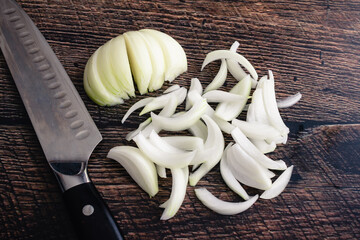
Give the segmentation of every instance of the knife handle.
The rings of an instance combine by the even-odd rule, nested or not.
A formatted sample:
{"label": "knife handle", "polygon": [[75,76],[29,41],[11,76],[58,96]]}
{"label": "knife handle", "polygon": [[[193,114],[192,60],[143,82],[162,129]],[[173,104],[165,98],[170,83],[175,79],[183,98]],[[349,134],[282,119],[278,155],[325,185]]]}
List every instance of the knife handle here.
{"label": "knife handle", "polygon": [[104,239],[109,240],[122,240],[123,238],[112,215],[107,206],[92,182],[86,182],[64,191],[63,196],[71,218],[80,239],[85,240],[100,240]]}

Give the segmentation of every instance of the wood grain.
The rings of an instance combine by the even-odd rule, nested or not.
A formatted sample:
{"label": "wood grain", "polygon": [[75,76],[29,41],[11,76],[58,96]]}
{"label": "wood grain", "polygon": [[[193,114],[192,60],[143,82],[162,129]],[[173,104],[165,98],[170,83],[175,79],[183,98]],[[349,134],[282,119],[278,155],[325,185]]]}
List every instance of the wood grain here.
{"label": "wood grain", "polygon": [[[18,0],[20,4],[33,20],[49,42],[67,71],[103,135],[104,139],[95,150],[89,162],[89,174],[109,205],[127,239],[344,239],[360,239],[360,163],[360,94],[360,69],[359,65],[360,35],[360,1],[289,1],[285,0],[277,1],[175,1],[55,0]],[[187,53],[189,70],[173,82],[188,87],[192,77],[198,77],[205,86],[216,75],[218,63],[209,65],[202,73],[199,68],[207,52],[218,49],[228,49],[234,40],[240,41],[240,51],[255,67],[260,75],[266,74],[269,68],[275,72],[277,95],[283,97],[300,91],[304,96],[300,103],[291,108],[280,111],[291,131],[288,145],[280,147],[269,156],[275,159],[282,159],[289,165],[295,165],[293,177],[286,191],[276,199],[259,201],[247,211],[235,216],[221,216],[206,209],[194,195],[193,188],[189,187],[182,207],[175,218],[165,222],[159,220],[162,210],[157,206],[168,198],[171,188],[171,178],[160,181],[160,193],[151,199],[137,186],[118,163],[105,157],[111,147],[128,143],[123,137],[145,118],[132,115],[128,123],[123,125],[119,122],[127,109],[139,99],[152,95],[158,95],[161,91],[138,97],[116,107],[99,107],[90,101],[82,88],[82,75],[87,59],[100,46],[108,40],[128,30],[136,30],[143,28],[153,28],[166,32],[179,41]],[[0,239],[76,239],[61,198],[61,192],[44,156],[2,54],[0,56]],[[223,183],[217,166],[198,185],[206,187],[222,200],[240,201]],[[230,89],[236,82],[229,76],[224,89]],[[259,193],[252,189],[248,189],[251,194]],[[230,142],[230,136],[226,135],[226,141]]]}

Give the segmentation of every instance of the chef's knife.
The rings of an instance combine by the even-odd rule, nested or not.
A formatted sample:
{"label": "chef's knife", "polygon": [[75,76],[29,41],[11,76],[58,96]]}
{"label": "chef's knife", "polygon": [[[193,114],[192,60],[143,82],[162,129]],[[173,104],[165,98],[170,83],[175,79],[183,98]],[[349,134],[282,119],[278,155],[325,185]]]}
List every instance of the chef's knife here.
{"label": "chef's knife", "polygon": [[57,178],[63,192],[64,199],[76,229],[81,239],[103,239],[110,240],[123,238],[109,210],[87,175],[87,162],[93,150],[102,139],[101,135],[89,114],[80,97],[60,62],[42,35],[28,16],[17,4],[14,0],[1,0],[0,9],[0,43],[2,51],[32,123],[46,157]]}

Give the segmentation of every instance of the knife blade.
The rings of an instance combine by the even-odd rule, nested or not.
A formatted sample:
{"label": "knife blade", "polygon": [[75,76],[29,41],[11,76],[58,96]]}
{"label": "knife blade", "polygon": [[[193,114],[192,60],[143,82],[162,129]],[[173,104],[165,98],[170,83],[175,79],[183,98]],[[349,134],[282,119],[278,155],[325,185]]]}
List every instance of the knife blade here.
{"label": "knife blade", "polygon": [[69,211],[70,216],[81,239],[123,239],[112,215],[88,176],[87,171],[87,164],[90,156],[94,149],[102,139],[101,135],[69,77],[60,62],[43,36],[29,17],[14,0],[2,0],[0,7],[0,46],[38,138],[46,158],[56,177],[63,192],[65,203]]}

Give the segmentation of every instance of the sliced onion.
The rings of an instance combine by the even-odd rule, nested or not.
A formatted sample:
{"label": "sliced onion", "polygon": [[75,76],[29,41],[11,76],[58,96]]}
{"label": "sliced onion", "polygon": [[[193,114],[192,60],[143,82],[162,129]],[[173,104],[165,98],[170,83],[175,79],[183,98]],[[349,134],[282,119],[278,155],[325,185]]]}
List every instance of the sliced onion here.
{"label": "sliced onion", "polygon": [[186,104],[185,108],[186,110],[190,109],[193,105],[195,101],[194,99],[191,99],[191,93],[195,92],[196,93],[200,96],[201,96],[203,92],[203,88],[198,78],[192,78],[191,80],[191,84],[190,86],[188,95],[186,99]]}
{"label": "sliced onion", "polygon": [[285,188],[289,182],[292,174],[293,169],[293,165],[288,168],[276,179],[272,185],[272,187],[261,194],[260,198],[266,199],[270,199],[278,196]]}
{"label": "sliced onion", "polygon": [[187,152],[179,152],[165,151],[169,149],[164,147],[166,150],[163,149],[163,146],[159,146],[152,144],[140,131],[133,139],[141,151],[151,160],[158,165],[162,166],[166,168],[182,168],[188,166],[194,157],[197,151]]}
{"label": "sliced onion", "polygon": [[213,90],[206,92],[202,97],[207,99],[207,102],[231,102],[247,100],[247,98],[241,95],[236,94],[229,92],[218,90]]}
{"label": "sliced onion", "polygon": [[226,79],[227,75],[227,68],[226,61],[225,59],[221,59],[221,63],[220,68],[217,74],[210,84],[206,87],[204,91],[205,93],[212,90],[216,90],[217,89],[223,85]]}
{"label": "sliced onion", "polygon": [[282,160],[274,161],[266,156],[257,149],[250,141],[241,131],[239,128],[234,128],[234,129],[231,133],[232,136],[236,143],[238,143],[246,152],[260,164],[264,167],[267,168],[275,170],[282,170],[286,169],[286,164]]}
{"label": "sliced onion", "polygon": [[199,137],[189,136],[167,136],[161,138],[169,144],[177,148],[184,150],[199,150],[203,148],[204,148],[204,141],[203,139]]}
{"label": "sliced onion", "polygon": [[193,160],[191,164],[196,164],[204,162],[196,171],[190,174],[189,179],[189,184],[194,187],[200,179],[207,173],[220,161],[224,148],[224,139],[221,131],[217,124],[207,115],[205,115],[202,117],[205,122],[207,126],[208,131],[208,135],[204,145],[203,151],[198,151]]}
{"label": "sliced onion", "polygon": [[129,141],[133,139],[139,132],[144,130],[146,127],[150,125],[152,120],[151,119],[150,117],[144,121],[143,122],[139,124],[138,128],[133,131],[129,132],[126,136],[126,140]]}
{"label": "sliced onion", "polygon": [[256,195],[252,197],[248,200],[244,202],[229,202],[218,199],[205,188],[198,188],[200,189],[195,189],[195,193],[198,199],[207,207],[215,212],[216,212],[223,215],[232,215],[240,213],[246,210],[252,206],[257,200],[258,199],[258,195]]}
{"label": "sliced onion", "polygon": [[266,124],[259,123],[255,122],[248,122],[236,119],[232,119],[232,124],[240,129],[248,138],[260,140],[270,140],[270,142],[275,139],[282,139],[282,137],[279,132],[278,130],[273,127]]}
{"label": "sliced onion", "polygon": [[217,50],[209,53],[207,55],[202,65],[201,71],[208,64],[213,61],[221,59],[231,59],[237,62],[241,65],[245,67],[245,68],[257,82],[258,76],[254,68],[251,64],[246,58],[241,55],[228,50]]}
{"label": "sliced onion", "polygon": [[272,141],[272,142],[268,143],[264,140],[261,140],[249,138],[252,143],[264,154],[272,152],[276,149],[276,143]]}
{"label": "sliced onion", "polygon": [[188,111],[185,113],[177,117],[165,117],[157,115],[151,112],[151,116],[154,124],[159,126],[163,129],[169,131],[179,131],[188,129],[190,127],[199,120],[201,116],[205,113],[207,106],[206,100],[200,100]]}
{"label": "sliced onion", "polygon": [[174,85],[173,85],[169,87],[163,92],[164,94],[172,92],[179,89],[181,87],[177,84],[176,84]]}
{"label": "sliced onion", "polygon": [[185,100],[187,91],[186,88],[182,87],[180,89],[173,91],[164,95],[162,95],[153,99],[153,101],[152,101],[146,105],[140,113],[140,115],[142,115],[155,110],[164,108],[168,103],[169,99],[174,96],[175,96],[177,100],[177,104],[179,105]]}
{"label": "sliced onion", "polygon": [[230,169],[227,162],[226,157],[228,149],[232,146],[232,143],[230,143],[225,149],[223,153],[222,158],[220,162],[220,172],[223,179],[224,180],[228,187],[240,196],[245,200],[247,200],[249,199],[249,195],[247,194],[245,190],[236,179]]}
{"label": "sliced onion", "polygon": [[115,160],[121,164],[138,185],[146,192],[151,196],[155,196],[158,191],[158,183],[155,166],[153,162],[148,159],[140,150],[134,147],[128,146],[119,146],[111,149],[108,154],[107,157]]}
{"label": "sliced onion", "polygon": [[143,29],[139,31],[153,36],[159,43],[162,49],[166,64],[165,79],[170,82],[174,80],[177,76],[186,71],[187,71],[187,60],[186,55],[183,49],[179,43],[174,39],[168,35],[159,31],[151,29]]}
{"label": "sliced onion", "polygon": [[133,105],[131,106],[122,119],[121,122],[124,123],[129,116],[135,111],[140,108],[145,106],[147,104],[151,102],[154,98],[152,97],[147,97],[149,98],[145,98],[140,100]]}
{"label": "sliced onion", "polygon": [[193,135],[202,139],[205,141],[207,137],[207,128],[205,124],[200,120],[199,120],[191,126],[189,127],[188,131],[193,134]]}
{"label": "sliced onion", "polygon": [[283,136],[287,135],[289,132],[289,130],[284,123],[281,117],[277,106],[275,93],[274,82],[274,78],[272,73],[273,72],[269,70],[269,80],[265,81],[264,80],[263,89],[263,94],[265,109],[267,113],[270,123],[277,129],[278,129]]}
{"label": "sliced onion", "polygon": [[173,146],[173,145],[170,144],[156,133],[155,131],[152,131],[149,137],[150,142],[155,146],[161,146],[162,150],[167,152],[176,153],[184,153],[185,151]]}
{"label": "sliced onion", "polygon": [[166,169],[166,168],[162,166],[156,165],[156,168],[158,176],[162,178],[167,178]]}
{"label": "sliced onion", "polygon": [[150,56],[145,42],[140,32],[136,31],[130,31],[123,34],[125,38],[127,50],[128,55],[132,73],[135,82],[140,93],[143,94],[147,93],[148,88],[151,78],[153,70]]}
{"label": "sliced onion", "polygon": [[244,79],[234,86],[230,91],[230,93],[238,94],[239,95],[243,97],[243,99],[238,101],[230,102],[223,102],[218,105],[216,109],[216,116],[226,121],[231,121],[231,120],[236,118],[242,111],[245,105],[250,94],[251,88],[251,84],[250,75],[247,75]]}
{"label": "sliced onion", "polygon": [[185,197],[186,193],[188,178],[189,172],[188,167],[181,168],[183,169],[175,168],[171,169],[172,177],[172,188],[170,198],[161,206],[166,208],[165,209],[161,217],[161,220],[166,220],[172,218],[177,212],[180,208]]}
{"label": "sliced onion", "polygon": [[270,178],[262,166],[258,164],[256,160],[246,153],[246,151],[239,144],[235,144],[231,147],[230,147],[227,153],[227,162],[233,174],[237,180],[246,185],[252,187],[259,189],[266,190],[270,188],[272,183]]}
{"label": "sliced onion", "polygon": [[278,108],[287,108],[292,106],[296,104],[300,100],[302,96],[300,92],[297,93],[288,97],[277,100],[277,104]]}

